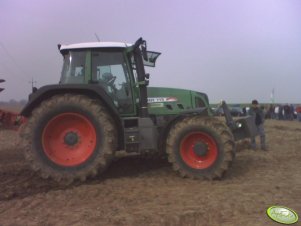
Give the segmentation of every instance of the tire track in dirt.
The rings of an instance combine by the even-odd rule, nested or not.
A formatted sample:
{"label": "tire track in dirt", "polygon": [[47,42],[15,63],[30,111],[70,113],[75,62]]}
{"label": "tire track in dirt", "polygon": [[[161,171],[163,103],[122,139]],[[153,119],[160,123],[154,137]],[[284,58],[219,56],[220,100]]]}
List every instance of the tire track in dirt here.
{"label": "tire track in dirt", "polygon": [[[2,163],[0,167],[0,201],[14,199],[18,199],[55,190],[67,190],[82,185],[82,182],[76,182],[68,186],[63,186],[56,183],[55,181],[42,179],[31,170],[24,162],[20,149],[6,149],[0,151],[0,156],[2,159]],[[127,177],[135,177],[152,171],[152,170],[166,167],[170,167],[167,160],[159,159],[146,159],[138,155],[134,156],[122,157],[114,160],[110,166],[103,174],[99,174],[96,178],[89,179],[83,184],[96,184],[108,179]],[[8,160],[5,156],[10,156],[9,161]]]}

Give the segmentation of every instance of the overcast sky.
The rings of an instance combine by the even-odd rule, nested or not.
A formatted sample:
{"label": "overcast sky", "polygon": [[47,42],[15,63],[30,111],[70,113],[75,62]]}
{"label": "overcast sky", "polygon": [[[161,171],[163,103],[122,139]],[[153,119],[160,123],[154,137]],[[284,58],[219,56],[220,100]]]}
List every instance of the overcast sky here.
{"label": "overcast sky", "polygon": [[0,78],[5,78],[6,82],[0,85],[6,89],[0,95],[0,100],[19,99],[26,99],[31,90],[31,85],[29,81],[33,78],[36,82],[38,87],[48,84],[58,83],[60,77],[62,60],[57,48],[57,44],[69,44],[74,43],[96,41],[95,33],[104,41],[119,41],[133,43],[141,36],[148,41],[148,49],[162,52],[154,69],[147,68],[147,72],[151,72],[151,86],[185,88],[204,92],[208,94],[211,103],[215,103],[223,99],[230,103],[249,102],[255,98],[260,102],[270,102],[271,91],[275,89],[275,102],[301,103],[301,1],[297,0],[179,0],[65,0],[44,0],[0,0]]}

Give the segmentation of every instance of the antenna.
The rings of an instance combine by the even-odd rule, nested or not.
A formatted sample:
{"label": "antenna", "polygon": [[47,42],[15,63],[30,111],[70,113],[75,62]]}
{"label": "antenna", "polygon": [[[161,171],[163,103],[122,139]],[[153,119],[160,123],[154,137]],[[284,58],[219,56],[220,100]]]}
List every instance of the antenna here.
{"label": "antenna", "polygon": [[100,40],[96,32],[95,35],[95,36],[98,42],[100,42]]}
{"label": "antenna", "polygon": [[32,77],[32,80],[28,82],[31,83],[32,91],[34,87],[34,84],[38,84],[37,83]]}

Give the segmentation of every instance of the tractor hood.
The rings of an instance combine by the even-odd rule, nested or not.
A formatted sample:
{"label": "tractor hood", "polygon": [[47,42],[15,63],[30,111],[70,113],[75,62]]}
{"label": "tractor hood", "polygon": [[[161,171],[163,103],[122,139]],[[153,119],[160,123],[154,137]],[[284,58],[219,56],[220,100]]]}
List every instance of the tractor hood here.
{"label": "tractor hood", "polygon": [[182,89],[171,88],[157,87],[147,87],[148,97],[148,109],[150,114],[154,114],[158,115],[162,114],[166,115],[167,114],[178,114],[182,112],[192,110],[198,108],[209,107],[208,98],[206,94],[190,90]]}

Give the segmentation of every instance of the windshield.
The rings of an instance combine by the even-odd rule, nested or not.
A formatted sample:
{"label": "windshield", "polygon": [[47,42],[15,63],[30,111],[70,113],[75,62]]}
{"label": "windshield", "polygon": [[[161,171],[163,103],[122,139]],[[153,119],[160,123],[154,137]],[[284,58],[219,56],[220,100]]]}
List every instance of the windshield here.
{"label": "windshield", "polygon": [[84,51],[71,51],[64,55],[64,61],[63,66],[60,83],[73,83],[77,84],[80,83],[84,83],[85,74],[85,70],[86,52]]}

